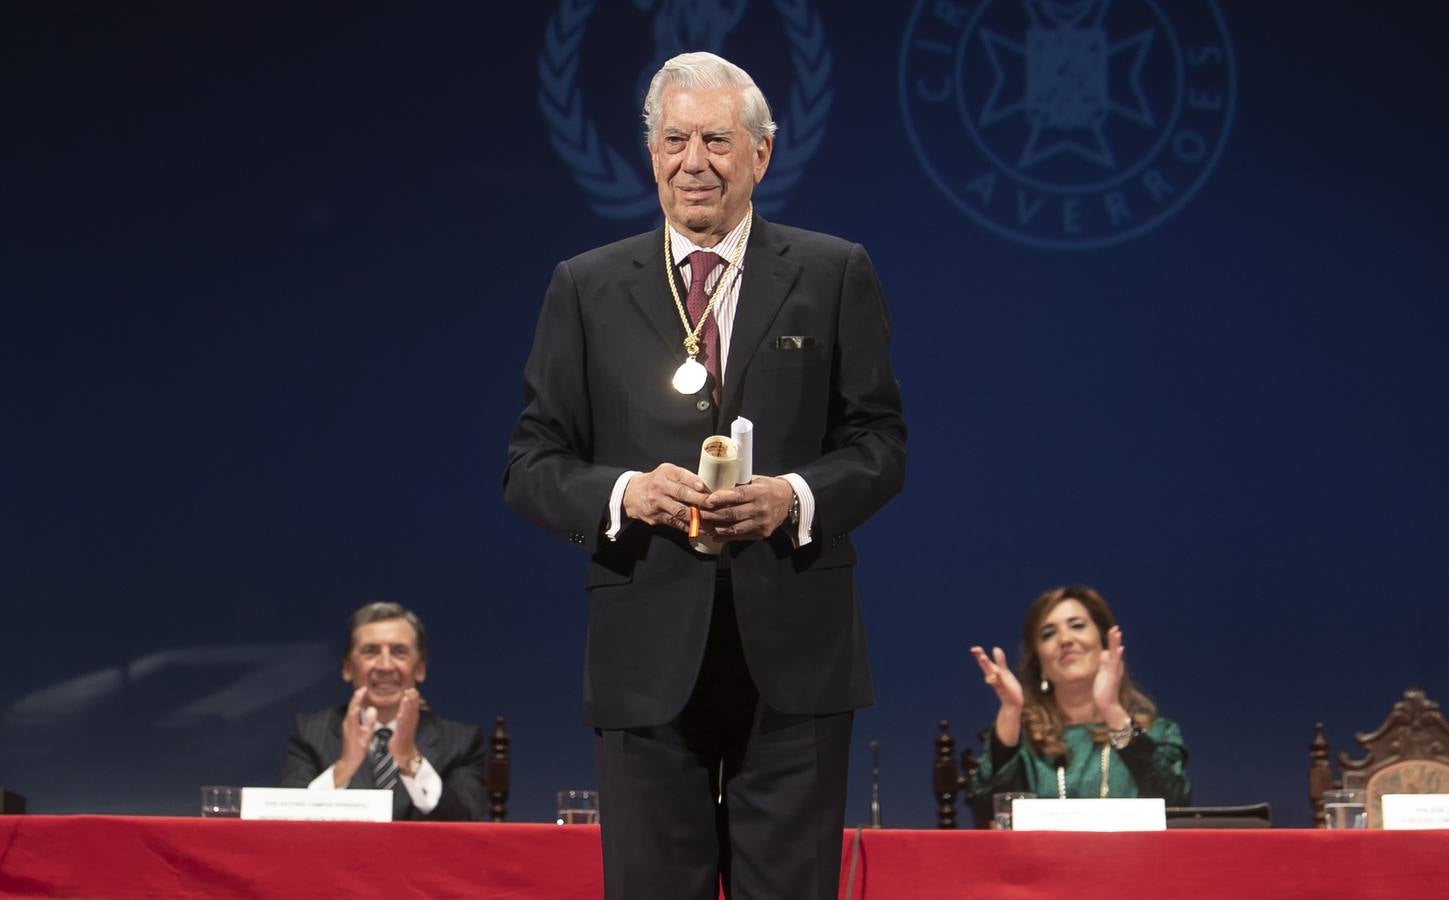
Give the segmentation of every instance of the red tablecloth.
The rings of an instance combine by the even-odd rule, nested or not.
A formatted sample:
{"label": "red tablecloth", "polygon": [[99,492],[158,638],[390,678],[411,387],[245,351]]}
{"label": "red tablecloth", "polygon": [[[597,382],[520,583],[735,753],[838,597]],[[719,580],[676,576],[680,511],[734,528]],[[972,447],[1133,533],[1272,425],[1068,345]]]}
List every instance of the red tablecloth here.
{"label": "red tablecloth", "polygon": [[[531,824],[318,823],[91,816],[0,816],[0,892],[8,896],[91,898],[200,898],[403,897],[561,900],[602,897],[599,838],[596,827]],[[1084,834],[885,830],[863,832],[853,882],[847,886],[854,832],[843,835],[841,896],[869,900],[940,900],[972,897],[1130,900],[1168,898],[1420,898],[1449,896],[1449,832],[1192,831],[1128,834]]]}

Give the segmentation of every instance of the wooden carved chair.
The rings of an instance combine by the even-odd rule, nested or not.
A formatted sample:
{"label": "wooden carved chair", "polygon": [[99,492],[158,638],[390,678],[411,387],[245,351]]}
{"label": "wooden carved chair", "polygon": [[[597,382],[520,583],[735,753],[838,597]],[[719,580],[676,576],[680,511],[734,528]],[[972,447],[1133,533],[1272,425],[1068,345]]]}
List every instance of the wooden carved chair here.
{"label": "wooden carved chair", "polygon": [[486,785],[490,801],[490,821],[500,822],[506,820],[510,782],[511,762],[510,751],[511,739],[505,729],[505,720],[503,716],[497,716],[495,722],[495,730],[488,740],[489,750],[485,770]]}
{"label": "wooden carved chair", "polygon": [[[949,734],[949,721],[944,719],[939,721],[939,735],[934,739],[935,757],[933,769],[933,791],[937,805],[938,828],[953,829],[957,827],[956,809],[958,797],[964,800],[966,791],[979,766],[970,747],[961,750],[959,767],[955,752],[955,738]],[[975,828],[988,828],[991,822],[976,821]]]}
{"label": "wooden carved chair", "polygon": [[1372,733],[1356,732],[1355,739],[1367,752],[1361,759],[1351,759],[1347,752],[1340,752],[1338,759],[1342,779],[1335,780],[1331,769],[1329,747],[1322,722],[1315,723],[1315,736],[1310,745],[1309,792],[1316,827],[1324,827],[1323,796],[1325,791],[1343,786],[1364,788],[1367,792],[1368,823],[1370,828],[1382,828],[1381,796],[1392,793],[1449,793],[1449,725],[1436,702],[1429,700],[1421,689],[1409,689],[1393,707],[1382,726]]}

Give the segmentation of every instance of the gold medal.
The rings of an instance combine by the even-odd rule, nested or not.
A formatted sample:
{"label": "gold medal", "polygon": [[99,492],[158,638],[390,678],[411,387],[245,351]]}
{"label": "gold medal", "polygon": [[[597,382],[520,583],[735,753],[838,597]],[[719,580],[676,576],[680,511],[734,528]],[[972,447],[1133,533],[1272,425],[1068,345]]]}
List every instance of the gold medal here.
{"label": "gold medal", "polygon": [[672,380],[673,387],[682,394],[689,395],[697,393],[706,383],[708,376],[707,369],[691,356],[677,368]]}

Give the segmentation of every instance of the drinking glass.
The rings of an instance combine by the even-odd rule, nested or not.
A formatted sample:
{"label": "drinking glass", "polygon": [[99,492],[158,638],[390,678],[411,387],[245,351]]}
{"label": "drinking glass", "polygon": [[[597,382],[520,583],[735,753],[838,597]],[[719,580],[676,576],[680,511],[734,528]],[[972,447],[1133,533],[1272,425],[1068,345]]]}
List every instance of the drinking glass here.
{"label": "drinking glass", "polygon": [[1326,827],[1333,829],[1367,829],[1366,791],[1362,789],[1328,790],[1323,795],[1324,816]]}
{"label": "drinking glass", "polygon": [[993,794],[993,806],[994,816],[992,826],[994,830],[1012,830],[1013,801],[1020,799],[1035,799],[1037,794],[1029,792],[1002,792]]}
{"label": "drinking glass", "polygon": [[239,817],[240,811],[241,788],[232,786],[211,786],[201,786],[201,816],[206,817]]}
{"label": "drinking glass", "polygon": [[557,815],[556,824],[562,825],[575,824],[597,824],[599,815],[598,792],[591,790],[574,789],[557,791]]}

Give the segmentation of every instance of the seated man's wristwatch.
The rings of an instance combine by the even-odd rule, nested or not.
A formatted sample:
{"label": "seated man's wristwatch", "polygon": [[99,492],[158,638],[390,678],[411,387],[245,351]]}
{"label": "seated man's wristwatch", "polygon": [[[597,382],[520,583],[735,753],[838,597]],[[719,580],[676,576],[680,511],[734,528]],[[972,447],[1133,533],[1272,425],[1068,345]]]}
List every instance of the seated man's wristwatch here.
{"label": "seated man's wristwatch", "polygon": [[787,516],[787,521],[791,527],[798,527],[800,520],[800,500],[798,495],[792,487],[792,497]]}
{"label": "seated man's wristwatch", "polygon": [[421,753],[415,752],[412,756],[405,760],[399,761],[399,772],[408,777],[415,777],[419,771],[424,758]]}

